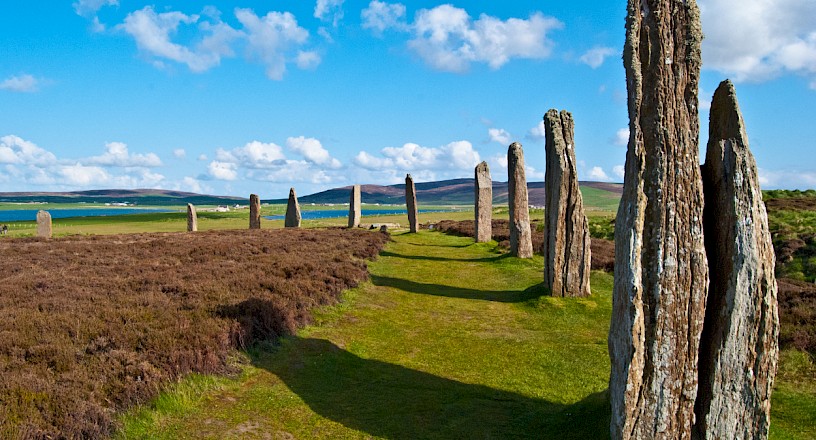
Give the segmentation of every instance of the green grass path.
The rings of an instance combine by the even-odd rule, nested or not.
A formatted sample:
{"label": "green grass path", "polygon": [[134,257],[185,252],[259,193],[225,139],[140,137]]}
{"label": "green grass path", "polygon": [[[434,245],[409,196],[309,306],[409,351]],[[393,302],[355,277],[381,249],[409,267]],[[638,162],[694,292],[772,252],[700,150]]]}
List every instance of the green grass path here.
{"label": "green grass path", "polygon": [[[148,406],[126,416],[120,438],[360,439],[372,438],[415,439],[606,438],[610,418],[606,392],[609,369],[606,340],[610,318],[612,275],[600,272],[592,273],[593,297],[586,299],[562,299],[543,296],[541,256],[528,261],[510,257],[490,244],[473,244],[471,239],[430,232],[396,235],[377,261],[370,263],[371,280],[346,294],[344,303],[320,312],[312,325],[274,347],[254,349],[247,355],[240,378],[232,379],[193,375]],[[801,406],[801,394],[786,391],[775,395],[775,403],[792,409]],[[790,415],[793,426],[811,423],[814,417],[798,410]],[[776,438],[808,438],[787,430],[777,431]]]}

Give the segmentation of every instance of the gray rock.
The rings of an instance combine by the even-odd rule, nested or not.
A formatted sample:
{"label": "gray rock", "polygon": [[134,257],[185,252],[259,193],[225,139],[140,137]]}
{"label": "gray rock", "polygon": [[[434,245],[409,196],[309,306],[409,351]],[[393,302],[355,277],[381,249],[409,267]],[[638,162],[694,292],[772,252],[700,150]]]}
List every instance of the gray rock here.
{"label": "gray rock", "polygon": [[628,0],[624,62],[627,78],[630,137],[625,170],[624,190],[617,215],[615,235],[616,251],[612,317],[609,336],[611,423],[611,439],[690,438],[694,419],[694,402],[697,390],[697,366],[708,282],[708,269],[703,240],[703,198],[699,162],[698,82],[700,74],[702,33],[698,7],[694,0]]}
{"label": "gray rock", "polygon": [[416,233],[418,229],[418,214],[416,194],[415,184],[410,174],[406,174],[405,192],[406,198],[406,205],[409,223],[409,229],[411,233]]}
{"label": "gray rock", "polygon": [[492,180],[487,162],[482,162],[475,167],[475,238],[476,242],[489,242],[492,238]]}
{"label": "gray rock", "polygon": [[43,210],[39,210],[36,215],[36,223],[37,221],[36,229],[37,237],[49,239],[52,237],[53,230],[52,225],[52,218],[49,212]]}
{"label": "gray rock", "polygon": [[299,228],[301,225],[301,214],[296,194],[294,188],[290,188],[289,196],[285,218],[284,226],[287,228]]}
{"label": "gray rock", "polygon": [[571,114],[566,111],[559,112],[553,109],[548,111],[544,117],[546,145],[545,198],[545,229],[544,244],[545,266],[545,283],[554,297],[585,297],[591,294],[590,287],[591,245],[588,222],[583,210],[582,197],[578,183],[574,141],[574,122]]}
{"label": "gray rock", "polygon": [[709,263],[710,283],[699,360],[699,389],[695,406],[696,420],[693,437],[701,439],[764,439],[768,437],[772,388],[777,368],[779,327],[776,282],[774,274],[775,259],[765,206],[762,200],[755,161],[749,147],[746,131],[734,88],[730,81],[723,81],[715,92],[710,112],[709,140],[703,174],[705,200],[704,221],[705,244]]}
{"label": "gray rock", "polygon": [[508,153],[508,197],[510,221],[510,254],[520,258],[532,258],[533,252],[528,201],[528,193],[525,174],[525,167],[522,147],[521,143],[514,143],[509,146]]}
{"label": "gray rock", "polygon": [[380,226],[379,231],[385,233],[389,232],[388,231],[388,226],[384,224]]}
{"label": "gray rock", "polygon": [[187,232],[194,232],[198,230],[197,221],[197,214],[196,209],[194,205],[188,202],[187,207]]}
{"label": "gray rock", "polygon": [[250,229],[261,229],[261,215],[260,200],[257,194],[251,194],[249,203],[250,207],[250,211],[249,226]]}
{"label": "gray rock", "polygon": [[360,185],[353,185],[352,190],[350,196],[348,228],[355,228],[359,226],[361,221],[361,189]]}

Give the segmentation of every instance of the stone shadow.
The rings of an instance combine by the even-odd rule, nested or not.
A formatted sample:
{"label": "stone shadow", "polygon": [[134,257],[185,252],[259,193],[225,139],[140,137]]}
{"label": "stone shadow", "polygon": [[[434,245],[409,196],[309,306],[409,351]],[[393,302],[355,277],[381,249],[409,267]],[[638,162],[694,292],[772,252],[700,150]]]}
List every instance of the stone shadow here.
{"label": "stone shadow", "polygon": [[289,337],[283,340],[280,356],[256,355],[253,361],[255,365],[275,374],[317,414],[350,428],[375,436],[399,440],[430,439],[503,439],[528,438],[589,439],[608,438],[609,414],[608,396],[606,391],[590,395],[576,404],[565,405],[484,386],[464,383],[389,363],[362,358],[326,340],[309,338]]}
{"label": "stone shadow", "polygon": [[416,282],[404,279],[372,275],[370,279],[374,285],[379,286],[396,288],[408,292],[437,296],[498,302],[509,303],[515,303],[524,302],[548,294],[543,282],[529,287],[522,291],[509,290],[505,291],[489,290],[477,290],[437,284]]}

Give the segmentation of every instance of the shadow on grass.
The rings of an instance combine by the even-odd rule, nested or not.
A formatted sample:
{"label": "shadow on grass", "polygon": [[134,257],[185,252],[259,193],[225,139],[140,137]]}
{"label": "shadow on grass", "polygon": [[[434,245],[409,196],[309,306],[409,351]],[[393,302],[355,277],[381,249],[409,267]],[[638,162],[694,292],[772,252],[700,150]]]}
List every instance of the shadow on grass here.
{"label": "shadow on grass", "polygon": [[496,262],[510,257],[509,252],[491,257],[479,258],[457,258],[439,257],[419,255],[409,255],[396,253],[388,251],[381,251],[379,256],[382,256],[398,258],[414,260],[441,261],[447,262],[451,261],[460,262]]}
{"label": "shadow on grass", "polygon": [[516,291],[512,290],[506,291],[477,290],[429,283],[423,283],[402,279],[372,275],[370,279],[374,285],[379,286],[396,288],[408,292],[437,296],[508,303],[516,303],[523,302],[540,297],[546,293],[546,289],[543,282],[529,287],[522,291]]}
{"label": "shadow on grass", "polygon": [[392,439],[491,439],[530,438],[587,439],[608,438],[609,414],[607,392],[596,393],[573,405],[564,405],[479,385],[467,384],[389,363],[361,358],[326,340],[290,337],[284,340],[281,352],[271,356],[261,353],[254,358],[254,364],[275,374],[317,414],[351,428],[371,435]]}

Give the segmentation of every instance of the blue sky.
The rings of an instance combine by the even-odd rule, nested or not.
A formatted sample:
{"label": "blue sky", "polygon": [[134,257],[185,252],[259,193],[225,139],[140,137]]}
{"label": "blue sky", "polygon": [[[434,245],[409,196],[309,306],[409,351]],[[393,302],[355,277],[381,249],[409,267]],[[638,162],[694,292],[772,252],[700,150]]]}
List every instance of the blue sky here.
{"label": "blue sky", "polygon": [[[292,185],[302,194],[357,183],[393,184],[410,172],[419,181],[472,176],[474,164],[486,159],[495,180],[506,180],[506,147],[515,140],[524,144],[529,180],[543,180],[544,146],[539,124],[550,107],[572,111],[576,124],[576,152],[582,180],[621,181],[628,124],[624,72],[621,59],[626,1],[407,2],[338,0],[192,1],[65,0],[57,1],[3,0],[0,5],[0,187],[4,191],[42,191],[111,188],[160,188],[239,196],[255,192],[266,198],[284,198]],[[700,0],[706,37],[701,91],[702,145],[707,141],[707,103],[720,80],[734,79],[764,188],[816,188],[816,156],[812,151],[816,128],[816,3],[811,0]]]}

